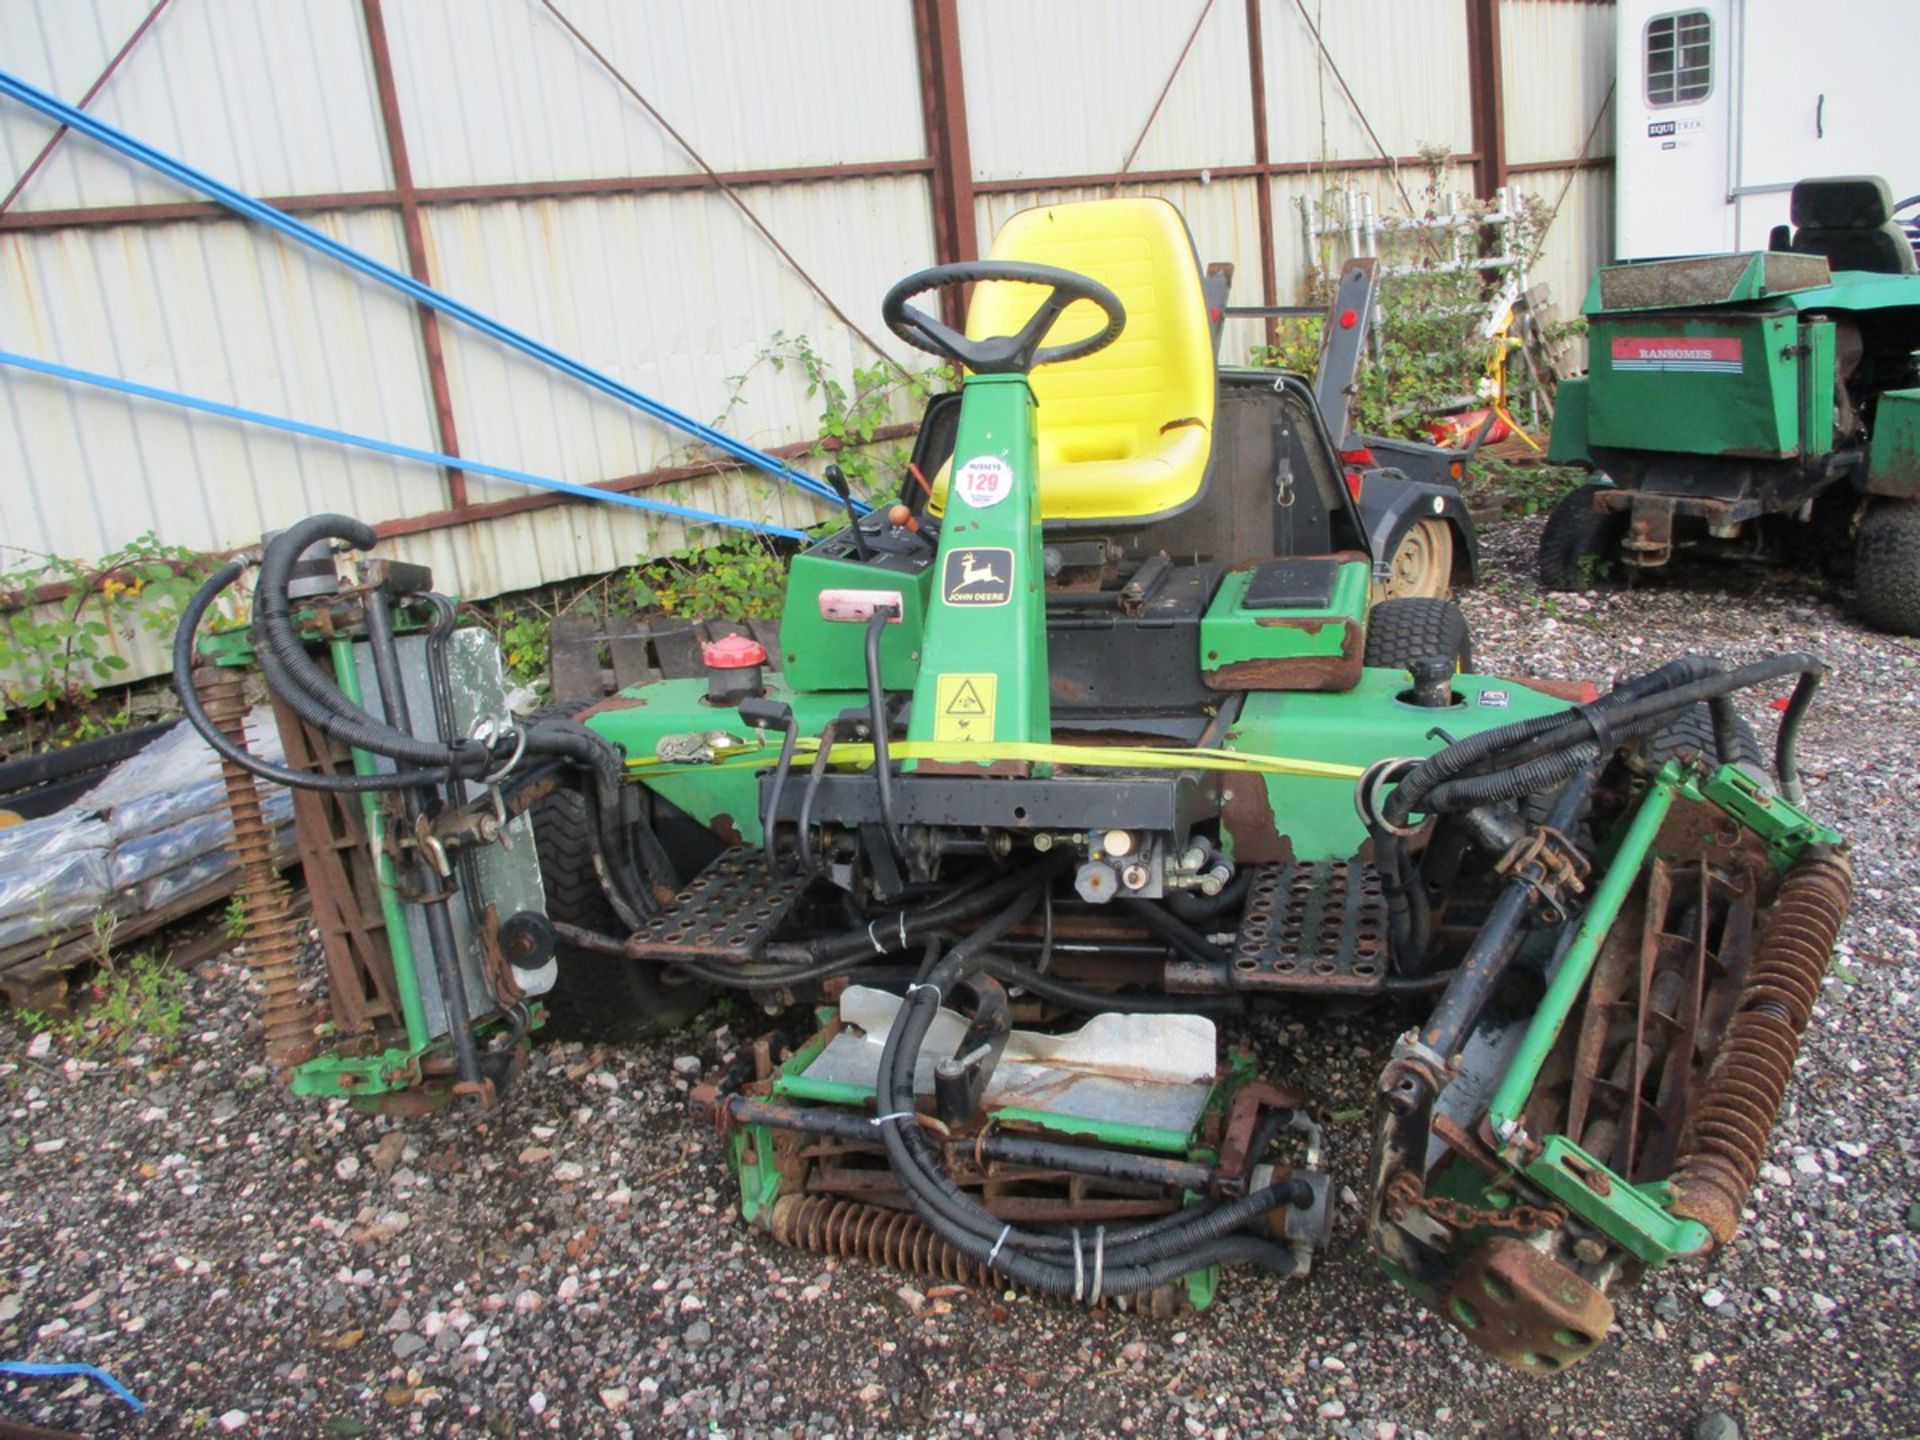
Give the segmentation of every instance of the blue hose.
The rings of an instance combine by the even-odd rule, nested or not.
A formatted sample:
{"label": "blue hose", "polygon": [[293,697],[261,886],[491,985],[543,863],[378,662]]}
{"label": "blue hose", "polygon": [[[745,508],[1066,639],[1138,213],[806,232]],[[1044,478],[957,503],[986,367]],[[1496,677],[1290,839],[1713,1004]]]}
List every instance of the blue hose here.
{"label": "blue hose", "polygon": [[107,1372],[94,1366],[80,1363],[47,1363],[0,1361],[0,1374],[11,1374],[29,1378],[61,1378],[71,1376],[82,1376],[96,1380],[128,1404],[137,1413],[144,1413],[146,1407],[123,1385]]}
{"label": "blue hose", "polygon": [[0,70],[0,93],[230,209],[474,329],[706,443],[743,462],[838,506],[839,498],[824,482],[575,360],[534,339],[248,195],[67,103],[4,70]]}
{"label": "blue hose", "polygon": [[236,421],[419,462],[512,481],[574,497],[655,512],[692,522],[734,527],[787,538],[804,539],[803,531],[555,479],[508,467],[492,465],[342,431],[80,369],[0,349],[0,365],[11,366],[71,382],[156,401]]}

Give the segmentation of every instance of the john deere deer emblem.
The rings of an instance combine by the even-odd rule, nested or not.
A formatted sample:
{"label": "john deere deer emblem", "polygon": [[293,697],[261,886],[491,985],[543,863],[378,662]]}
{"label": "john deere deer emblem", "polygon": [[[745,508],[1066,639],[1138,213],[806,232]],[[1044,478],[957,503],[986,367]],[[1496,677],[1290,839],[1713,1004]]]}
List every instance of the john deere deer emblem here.
{"label": "john deere deer emblem", "polygon": [[995,606],[1007,604],[1011,597],[1014,562],[1012,549],[995,547],[955,550],[946,556],[942,594],[945,604],[952,606]]}

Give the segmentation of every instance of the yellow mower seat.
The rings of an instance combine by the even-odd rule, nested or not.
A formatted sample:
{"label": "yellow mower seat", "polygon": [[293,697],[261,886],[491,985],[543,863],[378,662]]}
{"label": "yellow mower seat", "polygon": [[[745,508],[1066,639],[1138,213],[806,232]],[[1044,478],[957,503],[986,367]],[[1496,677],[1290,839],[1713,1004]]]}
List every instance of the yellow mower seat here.
{"label": "yellow mower seat", "polygon": [[[1164,199],[1138,198],[1045,205],[1017,213],[999,230],[990,258],[1045,264],[1085,274],[1114,290],[1126,310],[1126,322],[1118,341],[1088,357],[1035,369],[1028,380],[1038,403],[1039,508],[1048,522],[1141,521],[1182,510],[1200,494],[1210,454],[1217,382],[1213,339],[1195,247],[1180,212]],[[1043,287],[997,281],[975,287],[966,332],[974,339],[1016,333],[1045,294]],[[1063,344],[1099,330],[1105,318],[1091,302],[1079,302],[1062,313],[1044,343]]]}

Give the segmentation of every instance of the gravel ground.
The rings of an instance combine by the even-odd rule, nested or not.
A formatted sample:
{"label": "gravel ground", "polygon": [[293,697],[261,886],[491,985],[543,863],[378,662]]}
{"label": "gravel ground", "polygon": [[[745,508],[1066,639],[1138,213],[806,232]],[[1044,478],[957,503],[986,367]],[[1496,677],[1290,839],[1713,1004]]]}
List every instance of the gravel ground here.
{"label": "gravel ground", "polygon": [[[1809,581],[1767,572],[1704,571],[1627,595],[1543,598],[1527,580],[1534,521],[1487,534],[1489,583],[1464,598],[1487,670],[1606,678],[1693,649],[1739,659],[1793,647],[1818,651],[1835,666],[1802,742],[1817,809],[1855,839],[1859,895],[1744,1232],[1713,1262],[1651,1279],[1620,1301],[1622,1323],[1608,1349],[1566,1377],[1531,1381],[1490,1363],[1375,1271],[1348,1198],[1330,1250],[1304,1284],[1233,1274],[1208,1315],[1168,1324],[969,1294],[929,1296],[896,1275],[778,1249],[742,1230],[712,1134],[684,1117],[685,1076],[756,1033],[757,1016],[740,1010],[654,1046],[604,1051],[548,1044],[500,1112],[392,1122],[289,1097],[257,1065],[243,968],[219,959],[195,974],[184,1047],[171,1064],[4,1038],[0,1124],[0,1356],[93,1362],[115,1373],[152,1407],[143,1419],[79,1384],[0,1381],[0,1415],[104,1435],[200,1430],[262,1435],[1021,1435],[1656,1436],[1693,1434],[1704,1412],[1725,1411],[1747,1436],[1920,1434],[1920,1233],[1915,1038],[1920,646],[1860,631]],[[1360,1112],[1397,1026],[1391,1014],[1316,1019],[1303,1011],[1246,1028],[1274,1077],[1307,1083],[1331,1112]],[[1346,1187],[1360,1189],[1367,1128],[1356,1118],[1331,1127],[1332,1161]]]}

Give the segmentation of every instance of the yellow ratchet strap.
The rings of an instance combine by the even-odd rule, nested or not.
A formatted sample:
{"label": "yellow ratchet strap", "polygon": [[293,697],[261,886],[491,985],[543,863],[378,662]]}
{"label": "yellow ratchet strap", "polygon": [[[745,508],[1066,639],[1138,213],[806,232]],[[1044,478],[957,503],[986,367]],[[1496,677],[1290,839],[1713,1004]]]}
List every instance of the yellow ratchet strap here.
{"label": "yellow ratchet strap", "polygon": [[[1365,772],[1361,766],[1210,748],[1177,748],[1067,745],[1044,743],[947,743],[902,741],[889,745],[890,759],[987,764],[1005,760],[1081,767],[1140,769],[1194,769],[1355,781]],[[637,777],[653,778],[737,768],[764,768],[778,747],[769,741],[726,752],[726,758],[704,763],[670,763],[647,757],[627,759],[627,767]],[[875,751],[870,744],[835,743],[829,759],[830,766],[871,766]],[[810,759],[820,749],[817,739],[803,738],[796,742],[795,760]]]}

